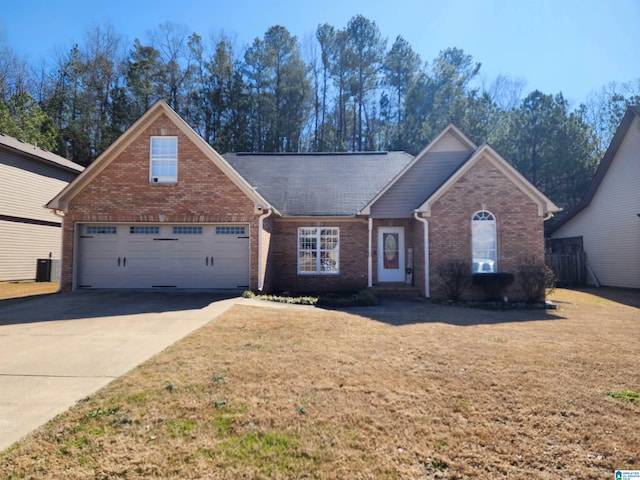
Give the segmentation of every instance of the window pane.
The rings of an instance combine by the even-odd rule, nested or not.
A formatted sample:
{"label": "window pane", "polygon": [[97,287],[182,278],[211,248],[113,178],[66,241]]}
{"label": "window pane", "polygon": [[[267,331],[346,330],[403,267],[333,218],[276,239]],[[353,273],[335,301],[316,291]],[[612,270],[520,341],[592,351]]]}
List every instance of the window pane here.
{"label": "window pane", "polygon": [[245,235],[246,230],[244,226],[216,226],[216,235]]}
{"label": "window pane", "polygon": [[321,264],[320,266],[321,272],[334,273],[338,273],[338,257],[337,252],[321,252]]}
{"label": "window pane", "polygon": [[177,138],[173,137],[153,137],[152,140],[151,153],[153,158],[175,158],[177,155]]}
{"label": "window pane", "polygon": [[490,273],[497,272],[497,244],[496,223],[494,215],[490,212],[486,211],[480,211],[475,214],[472,221],[472,251],[473,273]]}
{"label": "window pane", "polygon": [[300,240],[300,249],[303,250],[315,250],[317,247],[317,238],[313,237],[302,237]]}
{"label": "window pane", "polygon": [[495,249],[496,245],[495,232],[495,225],[492,223],[486,223],[474,223],[473,228],[473,241],[474,249]]}
{"label": "window pane", "polygon": [[117,232],[117,227],[115,226],[87,226],[86,229],[86,233],[89,234],[116,234]]}
{"label": "window pane", "polygon": [[180,235],[184,234],[191,235],[198,235],[203,233],[203,227],[199,226],[174,226],[173,229],[173,234]]}
{"label": "window pane", "polygon": [[298,230],[298,273],[332,274],[339,273],[339,228],[328,228],[300,227]]}
{"label": "window pane", "polygon": [[317,252],[301,252],[299,260],[299,272],[316,272],[317,268]]}
{"label": "window pane", "polygon": [[150,169],[151,183],[175,182],[177,179],[177,137],[151,137],[151,165]]}
{"label": "window pane", "polygon": [[130,229],[130,234],[159,234],[159,226],[131,226]]}
{"label": "window pane", "polygon": [[176,177],[177,173],[177,165],[176,161],[158,161],[154,160],[152,164],[152,176],[157,177]]}

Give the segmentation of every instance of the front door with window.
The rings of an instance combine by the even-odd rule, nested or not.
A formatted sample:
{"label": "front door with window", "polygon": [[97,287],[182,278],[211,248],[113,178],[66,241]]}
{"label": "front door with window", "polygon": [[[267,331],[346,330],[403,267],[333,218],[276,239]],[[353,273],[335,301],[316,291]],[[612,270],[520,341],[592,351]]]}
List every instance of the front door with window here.
{"label": "front door with window", "polygon": [[378,227],[378,282],[405,282],[405,259],[404,236],[404,227]]}

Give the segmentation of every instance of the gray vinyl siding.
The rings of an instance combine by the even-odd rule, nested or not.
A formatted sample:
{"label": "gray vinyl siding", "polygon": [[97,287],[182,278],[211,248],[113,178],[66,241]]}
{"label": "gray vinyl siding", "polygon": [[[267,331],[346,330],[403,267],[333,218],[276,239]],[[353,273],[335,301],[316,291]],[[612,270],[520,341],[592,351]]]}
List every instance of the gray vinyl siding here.
{"label": "gray vinyl siding", "polygon": [[566,224],[553,233],[553,238],[582,237],[584,249],[587,254],[587,261],[597,276],[602,285],[632,288],[640,288],[640,219],[637,215],[640,211],[640,119],[636,118],[619,148],[617,153],[590,204]]}
{"label": "gray vinyl siding", "polygon": [[52,258],[59,259],[61,254],[61,248],[62,236],[60,227],[45,226],[13,222],[0,221],[0,281],[36,279],[37,258],[49,258],[50,253]]}
{"label": "gray vinyl siding", "polygon": [[451,133],[448,133],[438,140],[436,144],[432,146],[429,150],[431,153],[438,152],[470,152],[470,148],[461,143],[462,142]]}
{"label": "gray vinyl siding", "polygon": [[8,151],[0,150],[0,179],[2,186],[0,190],[0,215],[52,222],[61,222],[59,218],[53,215],[52,211],[43,206],[59,193],[75,176],[74,174],[28,158],[20,157]]}
{"label": "gray vinyl siding", "polygon": [[471,152],[467,150],[434,152],[430,151],[423,156],[378,199],[371,207],[371,217],[376,218],[408,218],[413,216],[413,211],[417,208],[433,194],[469,157]]}

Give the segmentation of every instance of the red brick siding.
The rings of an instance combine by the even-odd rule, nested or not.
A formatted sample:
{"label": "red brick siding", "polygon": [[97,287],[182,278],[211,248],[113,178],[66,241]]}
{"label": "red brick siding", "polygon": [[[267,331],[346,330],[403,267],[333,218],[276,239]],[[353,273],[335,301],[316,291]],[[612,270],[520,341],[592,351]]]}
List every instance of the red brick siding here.
{"label": "red brick siding", "polygon": [[[274,292],[288,291],[307,292],[355,291],[367,288],[367,261],[368,229],[366,221],[358,220],[348,222],[340,221],[331,222],[305,221],[296,222],[290,221],[276,221],[274,228],[274,240],[271,245],[269,262],[272,270],[270,290]],[[336,275],[301,275],[297,273],[297,253],[298,227],[338,227],[340,231],[340,273]]]}
{"label": "red brick siding", "polygon": [[[61,281],[61,288],[69,291],[72,287],[74,229],[76,222],[120,222],[125,223],[143,222],[159,223],[159,214],[165,214],[165,223],[207,223],[228,222],[250,224],[251,252],[250,282],[253,289],[257,286],[257,268],[258,216],[254,211],[253,202],[192,142],[163,114],[158,117],[149,127],[140,131],[136,139],[130,144],[101,172],[72,199],[63,223],[63,251]],[[150,137],[156,135],[178,136],[178,180],[176,184],[149,184]]]}
{"label": "red brick siding", "polygon": [[[498,270],[516,274],[516,268],[526,256],[544,262],[544,242],[542,218],[538,214],[538,205],[526,195],[508,178],[486,158],[481,158],[441,197],[433,204],[429,224],[431,297],[435,299],[444,297],[441,280],[437,274],[438,266],[450,260],[465,260],[471,262],[471,220],[475,212],[486,209],[496,216],[498,244]],[[516,279],[507,290],[507,294],[511,300],[523,299],[523,295]],[[483,298],[483,293],[478,287],[470,286],[465,293],[466,298]]]}

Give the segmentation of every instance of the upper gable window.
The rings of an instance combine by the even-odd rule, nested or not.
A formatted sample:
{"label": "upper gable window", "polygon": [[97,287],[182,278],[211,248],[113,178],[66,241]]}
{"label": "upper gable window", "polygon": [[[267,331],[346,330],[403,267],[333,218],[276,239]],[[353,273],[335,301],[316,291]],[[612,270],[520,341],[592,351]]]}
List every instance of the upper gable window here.
{"label": "upper gable window", "polygon": [[156,137],[151,137],[150,154],[150,183],[177,183],[177,147],[178,139],[174,136],[158,136]]}
{"label": "upper gable window", "polygon": [[492,273],[497,272],[497,239],[496,220],[494,215],[490,211],[483,210],[474,214],[472,221],[472,249],[473,273]]}

